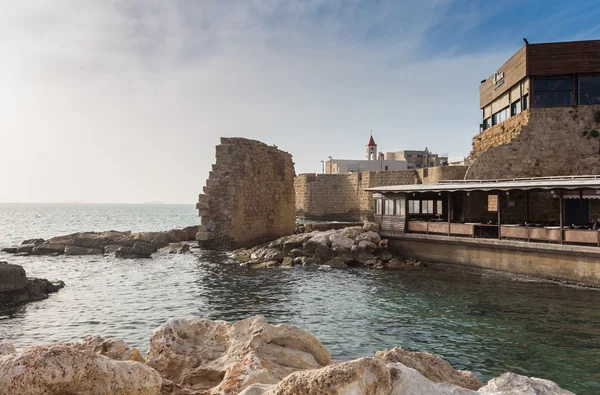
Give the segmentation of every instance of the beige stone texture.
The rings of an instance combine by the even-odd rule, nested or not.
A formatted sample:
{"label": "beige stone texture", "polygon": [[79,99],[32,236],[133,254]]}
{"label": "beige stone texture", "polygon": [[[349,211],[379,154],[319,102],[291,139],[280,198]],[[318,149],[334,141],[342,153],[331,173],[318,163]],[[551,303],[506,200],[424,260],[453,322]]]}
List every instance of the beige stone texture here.
{"label": "beige stone texture", "polygon": [[228,249],[255,245],[287,235],[293,234],[295,225],[294,164],[290,154],[258,141],[241,138],[221,138],[221,144],[216,147],[216,161],[209,175],[203,195],[199,196],[198,210],[206,230],[200,232],[196,239],[208,247],[219,249]]}
{"label": "beige stone texture", "polygon": [[493,179],[572,175],[591,175],[600,174],[600,139],[587,139],[581,136],[584,131],[595,129],[600,130],[600,123],[595,121],[595,113],[600,110],[600,106],[579,106],[575,107],[532,108],[488,129],[474,137],[472,155],[474,159],[465,177],[467,179]]}

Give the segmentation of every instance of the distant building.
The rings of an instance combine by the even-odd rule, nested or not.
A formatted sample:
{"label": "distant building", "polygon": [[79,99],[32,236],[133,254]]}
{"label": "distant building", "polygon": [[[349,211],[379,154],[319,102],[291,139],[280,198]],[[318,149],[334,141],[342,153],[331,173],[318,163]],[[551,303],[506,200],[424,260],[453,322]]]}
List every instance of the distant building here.
{"label": "distant building", "polygon": [[398,160],[385,158],[382,152],[378,152],[377,146],[372,135],[371,136],[365,150],[366,160],[335,159],[331,157],[326,161],[322,161],[323,169],[322,168],[323,173],[330,174],[357,173],[368,171],[402,170],[404,170],[408,168],[406,160]]}
{"label": "distant building", "polygon": [[441,156],[431,153],[426,147],[425,150],[420,151],[414,150],[407,150],[395,152],[387,152],[384,159],[388,160],[405,161],[407,164],[408,169],[444,166],[448,166],[448,156]]}

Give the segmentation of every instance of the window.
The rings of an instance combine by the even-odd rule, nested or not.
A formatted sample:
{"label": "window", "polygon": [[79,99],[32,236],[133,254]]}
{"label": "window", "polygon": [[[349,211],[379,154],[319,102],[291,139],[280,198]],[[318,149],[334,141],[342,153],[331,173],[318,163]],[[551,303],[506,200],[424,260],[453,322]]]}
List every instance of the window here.
{"label": "window", "polygon": [[396,199],[395,202],[396,207],[395,208],[395,215],[400,215],[404,216],[405,214],[405,199],[403,198],[399,199]]}
{"label": "window", "polygon": [[508,119],[509,117],[509,107],[507,107],[497,112],[492,115],[492,124],[495,125]]}
{"label": "window", "polygon": [[488,195],[488,212],[497,212],[498,210],[498,195]]}
{"label": "window", "polygon": [[489,118],[484,119],[483,124],[483,130],[485,130],[491,127],[491,117],[487,117]]}
{"label": "window", "polygon": [[517,100],[511,104],[511,115],[513,116],[518,114],[522,111],[521,106],[521,100]]}
{"label": "window", "polygon": [[522,107],[522,111],[524,111],[528,109],[528,95],[524,95],[521,100]]}
{"label": "window", "polygon": [[427,201],[422,201],[422,211],[420,211],[424,214],[434,214],[434,201],[432,200],[425,200]]}
{"label": "window", "polygon": [[600,104],[600,76],[579,76],[579,104],[584,105],[589,105]]}
{"label": "window", "polygon": [[409,200],[409,213],[412,214],[419,214],[420,212],[420,201],[418,200]]}
{"label": "window", "polygon": [[387,165],[386,167],[385,165],[385,170],[389,170]]}
{"label": "window", "polygon": [[382,210],[383,206],[382,205],[382,199],[375,199],[375,207],[376,215],[382,215]]}
{"label": "window", "polygon": [[443,202],[440,200],[438,200],[437,203],[437,208],[436,213],[440,215],[443,213]]}
{"label": "window", "polygon": [[394,215],[394,200],[389,199],[385,199],[385,203],[384,212],[385,215]]}
{"label": "window", "polygon": [[546,107],[567,106],[572,104],[572,76],[556,76],[554,77],[548,77],[536,78],[534,81],[534,88],[535,98],[534,96],[535,107]]}

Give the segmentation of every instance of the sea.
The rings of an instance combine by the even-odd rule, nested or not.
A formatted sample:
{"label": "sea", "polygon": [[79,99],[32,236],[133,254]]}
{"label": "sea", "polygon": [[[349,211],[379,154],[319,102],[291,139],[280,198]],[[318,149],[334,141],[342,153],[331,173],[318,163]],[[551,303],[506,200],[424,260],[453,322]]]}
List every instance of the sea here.
{"label": "sea", "polygon": [[[437,264],[405,271],[384,271],[364,269],[333,270],[297,267],[290,269],[251,269],[239,266],[224,253],[196,249],[193,253],[178,255],[159,254],[147,260],[126,260],[100,256],[82,257],[17,257],[0,253],[0,260],[23,265],[29,276],[65,281],[66,287],[46,300],[8,309],[0,307],[0,340],[7,340],[18,348],[64,341],[77,341],[89,335],[119,338],[143,352],[147,351],[152,331],[171,317],[204,317],[232,322],[255,315],[263,315],[272,323],[287,323],[307,329],[331,351],[334,360],[341,361],[372,355],[377,351],[396,346],[438,354],[455,368],[471,370],[484,382],[507,371],[549,379],[578,394],[600,394],[600,291],[534,280],[511,275],[453,265]],[[161,231],[198,224],[197,212],[193,205],[0,204],[0,248],[16,244],[28,238],[53,236],[81,231],[125,230],[138,231]]]}

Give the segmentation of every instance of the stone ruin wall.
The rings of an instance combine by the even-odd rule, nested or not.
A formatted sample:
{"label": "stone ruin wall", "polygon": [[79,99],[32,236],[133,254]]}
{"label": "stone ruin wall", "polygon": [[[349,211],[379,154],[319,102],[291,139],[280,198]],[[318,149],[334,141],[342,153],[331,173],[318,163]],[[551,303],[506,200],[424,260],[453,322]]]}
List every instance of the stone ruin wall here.
{"label": "stone ruin wall", "polygon": [[595,121],[595,113],[600,110],[600,106],[578,106],[575,107],[533,108],[487,130],[474,138],[473,147],[475,158],[466,175],[466,179],[490,179],[576,175],[595,175],[600,174],[599,138],[589,140],[581,136],[583,131],[593,129],[600,130],[600,123]]}
{"label": "stone ruin wall", "polygon": [[371,220],[374,212],[374,201],[371,193],[364,190],[367,188],[390,185],[429,183],[436,182],[440,180],[463,179],[467,166],[450,166],[425,169],[413,170],[395,170],[340,174],[300,174],[294,181],[296,193],[296,215],[300,218],[308,220],[350,221]]}
{"label": "stone ruin wall", "polygon": [[216,147],[216,160],[197,205],[202,222],[196,238],[202,245],[217,249],[227,249],[251,246],[284,236],[293,234],[295,226],[294,164],[290,154],[258,141],[241,138],[221,138],[221,144]]}

